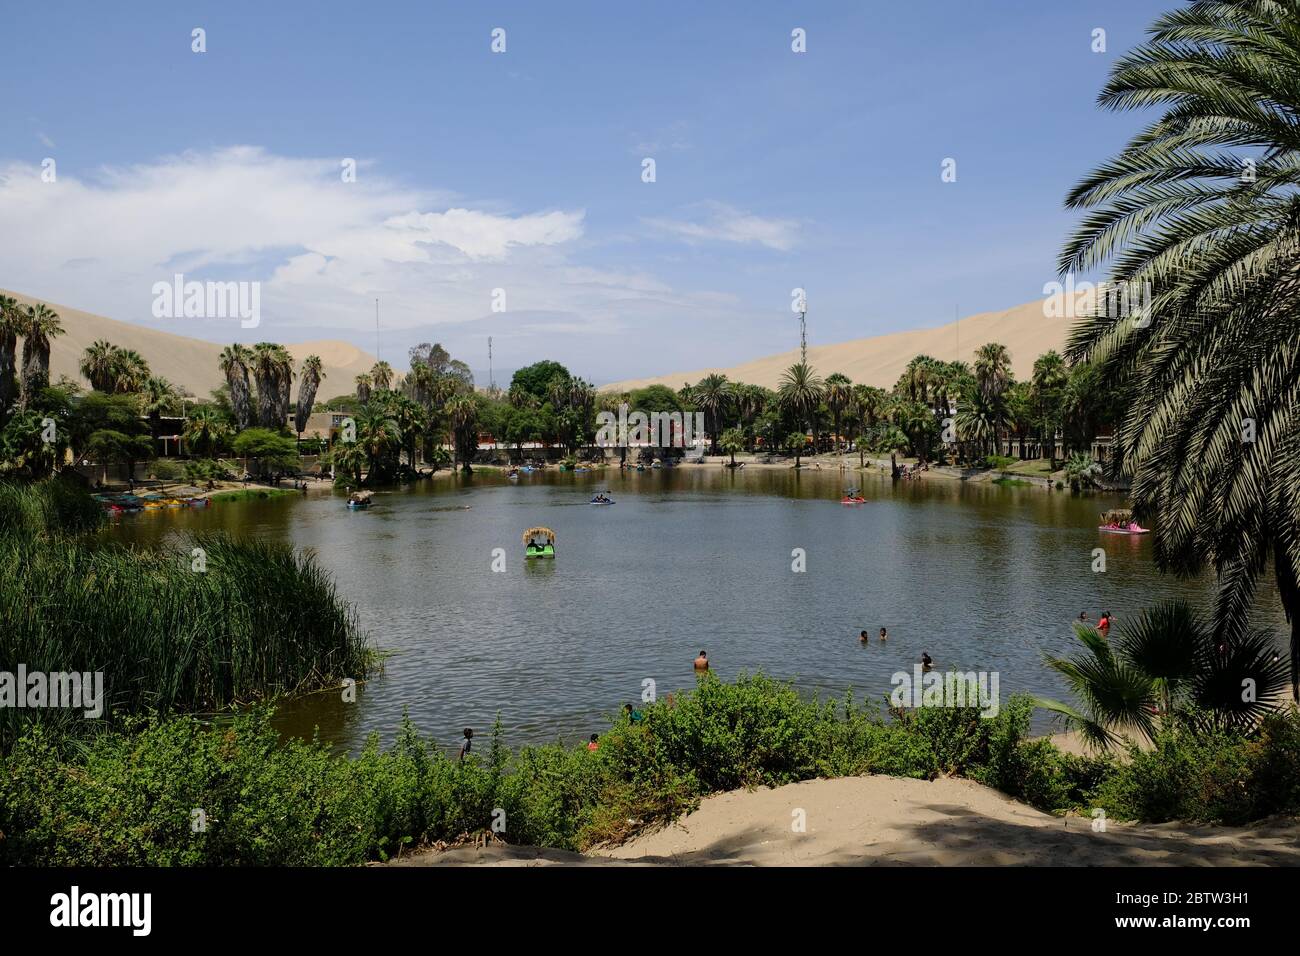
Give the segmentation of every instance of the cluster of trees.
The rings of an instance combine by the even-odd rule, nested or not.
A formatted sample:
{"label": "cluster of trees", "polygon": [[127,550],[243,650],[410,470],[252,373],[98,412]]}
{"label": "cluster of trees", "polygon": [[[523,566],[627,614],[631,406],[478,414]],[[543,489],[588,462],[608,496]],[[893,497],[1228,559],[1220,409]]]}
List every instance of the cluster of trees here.
{"label": "cluster of trees", "polygon": [[[907,452],[927,461],[935,459],[944,445],[954,446],[959,459],[970,460],[994,452],[1002,441],[1018,442],[1020,457],[1027,457],[1027,443],[1031,441],[1054,458],[1059,434],[1065,449],[1087,449],[1093,437],[1118,417],[1118,395],[1100,386],[1096,370],[1085,362],[1071,366],[1053,350],[1037,358],[1029,382],[1015,381],[1007,348],[992,342],[977,350],[971,362],[944,362],[922,354],[911,360],[892,390],[856,383],[838,372],[821,379],[811,367],[800,362],[784,372],[776,391],[713,374],[676,392],[663,386],[601,396],[600,408],[614,411],[621,402],[644,411],[702,411],[714,453],[756,448],[785,449],[798,456],[811,446],[840,448],[845,441],[855,441],[863,460],[867,451],[886,453]],[[950,420],[953,429],[945,436],[944,420]]]}
{"label": "cluster of trees", "polygon": [[[60,466],[70,450],[74,456],[133,463],[153,455],[151,432],[156,435],[160,417],[182,398],[166,379],[152,375],[146,362],[134,351],[118,349],[105,341],[96,342],[87,350],[80,369],[92,383],[94,391],[82,397],[82,385],[65,377],[50,383],[50,341],[64,332],[58,314],[42,303],[25,307],[9,296],[0,296],[0,472],[35,478],[47,476]],[[18,359],[17,342],[22,339],[21,364]]]}

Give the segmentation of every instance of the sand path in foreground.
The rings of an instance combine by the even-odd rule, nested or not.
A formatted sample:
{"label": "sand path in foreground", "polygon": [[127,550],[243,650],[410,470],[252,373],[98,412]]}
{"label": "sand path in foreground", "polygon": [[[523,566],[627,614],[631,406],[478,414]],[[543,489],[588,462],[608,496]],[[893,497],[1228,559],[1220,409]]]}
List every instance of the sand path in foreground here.
{"label": "sand path in foreground", "polygon": [[[1091,818],[1051,816],[971,781],[951,778],[927,781],[881,776],[806,781],[778,788],[726,793],[703,799],[700,809],[671,826],[620,846],[588,855],[529,847],[499,846],[420,853],[399,861],[395,865],[879,865],[1300,865],[1300,819],[1276,819],[1245,827],[1107,824],[1105,832],[1094,832]],[[807,832],[793,833],[794,810],[803,810]]]}

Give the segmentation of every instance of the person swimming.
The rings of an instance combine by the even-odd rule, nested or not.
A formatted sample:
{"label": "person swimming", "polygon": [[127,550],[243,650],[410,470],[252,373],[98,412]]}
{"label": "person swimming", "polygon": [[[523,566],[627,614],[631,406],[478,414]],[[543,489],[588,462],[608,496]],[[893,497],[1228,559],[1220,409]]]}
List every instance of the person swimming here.
{"label": "person swimming", "polygon": [[860,642],[864,644],[868,642],[869,638],[868,632],[865,630],[860,631]]}
{"label": "person swimming", "polygon": [[887,640],[887,631],[885,627],[880,627],[879,638],[882,642],[883,641]]}
{"label": "person swimming", "polygon": [[923,671],[928,671],[932,669],[933,664],[933,660],[927,653],[923,652],[921,656],[921,662]]}
{"label": "person swimming", "polygon": [[701,650],[698,657],[694,660],[693,665],[696,671],[709,671],[709,664],[706,652]]}

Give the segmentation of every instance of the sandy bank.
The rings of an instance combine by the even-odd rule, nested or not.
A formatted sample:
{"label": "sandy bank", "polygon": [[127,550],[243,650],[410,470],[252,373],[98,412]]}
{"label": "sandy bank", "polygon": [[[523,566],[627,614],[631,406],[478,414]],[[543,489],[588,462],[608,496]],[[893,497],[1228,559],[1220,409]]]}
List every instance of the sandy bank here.
{"label": "sandy bank", "polygon": [[[669,827],[614,848],[587,855],[528,847],[497,846],[417,853],[392,865],[753,865],[758,866],[823,865],[1122,865],[1145,866],[1180,865],[1300,865],[1300,819],[1276,819],[1245,827],[1192,826],[1179,824],[1131,825],[1108,822],[1105,832],[1094,832],[1091,818],[1050,816],[968,780],[949,778],[927,781],[880,776],[811,781],[752,792],[738,791],[706,798],[698,810]],[[793,832],[796,811],[802,811],[806,832]]]}

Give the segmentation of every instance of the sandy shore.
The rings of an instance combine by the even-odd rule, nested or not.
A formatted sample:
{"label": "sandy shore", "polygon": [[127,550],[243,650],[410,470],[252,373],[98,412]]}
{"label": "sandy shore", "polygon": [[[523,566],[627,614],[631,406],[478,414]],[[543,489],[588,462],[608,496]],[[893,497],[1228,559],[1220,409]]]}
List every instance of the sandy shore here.
{"label": "sandy shore", "polygon": [[[1244,827],[1189,826],[1180,824],[1134,825],[1107,822],[1105,832],[1095,832],[1091,818],[1051,816],[966,779],[923,781],[882,776],[805,781],[775,789],[737,791],[706,798],[699,809],[673,825],[620,846],[587,855],[555,850],[499,845],[418,853],[389,865],[418,866],[477,865],[744,865],[763,866],[888,865],[1093,865],[1174,866],[1300,865],[1300,819],[1275,819]],[[793,832],[796,811],[802,811],[806,832]]]}

